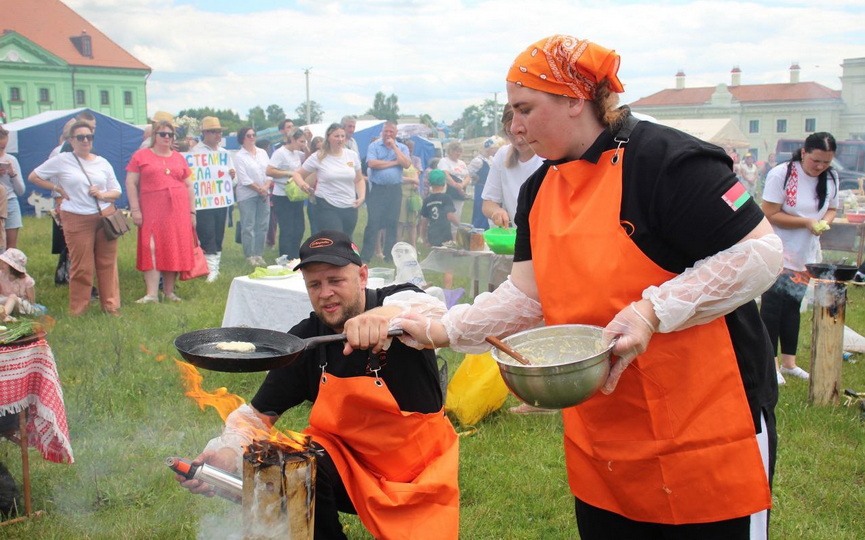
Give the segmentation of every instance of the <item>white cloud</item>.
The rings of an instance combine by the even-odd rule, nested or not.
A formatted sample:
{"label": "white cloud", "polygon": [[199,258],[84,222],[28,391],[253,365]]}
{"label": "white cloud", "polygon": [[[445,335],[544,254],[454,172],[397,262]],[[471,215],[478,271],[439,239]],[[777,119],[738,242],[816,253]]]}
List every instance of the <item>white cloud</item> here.
{"label": "white cloud", "polygon": [[194,107],[232,108],[244,116],[252,106],[277,103],[290,113],[305,99],[304,68],[310,68],[310,98],[322,104],[329,122],[347,113],[363,113],[371,106],[375,92],[396,93],[403,114],[429,113],[437,120],[453,121],[468,105],[479,104],[499,92],[498,100],[504,102],[504,77],[513,57],[532,42],[552,33],[571,33],[616,49],[622,56],[621,78],[626,85],[625,103],[673,86],[676,71],[685,70],[688,86],[712,86],[730,80],[730,70],[737,65],[743,70],[743,83],[787,82],[790,62],[799,61],[802,81],[813,81],[838,89],[842,59],[865,56],[865,15],[859,1],[829,0],[816,5],[810,0],[756,3],[713,0],[645,3],[634,0],[616,3],[555,0],[538,4],[512,0],[485,2],[394,0],[341,2],[306,0],[262,5],[279,7],[260,12],[253,2],[245,13],[206,11],[181,0],[66,0],[70,6],[155,70],[148,82],[149,110],[175,110]]}

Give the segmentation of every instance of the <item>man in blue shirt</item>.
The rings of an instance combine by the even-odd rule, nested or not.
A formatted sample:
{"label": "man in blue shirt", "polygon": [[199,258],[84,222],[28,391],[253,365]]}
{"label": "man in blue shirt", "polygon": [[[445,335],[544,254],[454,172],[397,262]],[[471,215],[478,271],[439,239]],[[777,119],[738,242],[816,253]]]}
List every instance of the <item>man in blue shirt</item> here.
{"label": "man in blue shirt", "polygon": [[377,237],[380,230],[385,229],[385,238],[383,249],[385,260],[391,262],[391,250],[396,241],[396,232],[402,200],[402,170],[411,166],[409,150],[404,144],[396,142],[397,126],[395,122],[386,122],[383,126],[380,139],[370,144],[367,153],[367,160],[369,175],[369,190],[366,200],[368,215],[368,221],[364,234],[361,258],[365,264],[369,262],[375,250]]}

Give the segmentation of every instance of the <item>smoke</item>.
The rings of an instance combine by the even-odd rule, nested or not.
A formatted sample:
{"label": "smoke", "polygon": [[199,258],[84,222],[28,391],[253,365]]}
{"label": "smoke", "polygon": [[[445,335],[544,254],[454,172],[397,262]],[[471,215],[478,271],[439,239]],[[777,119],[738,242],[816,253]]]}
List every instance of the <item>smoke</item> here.
{"label": "smoke", "polygon": [[225,514],[211,514],[205,515],[201,518],[197,535],[198,540],[243,540],[242,522],[239,518],[240,511],[240,506],[232,506],[226,510]]}

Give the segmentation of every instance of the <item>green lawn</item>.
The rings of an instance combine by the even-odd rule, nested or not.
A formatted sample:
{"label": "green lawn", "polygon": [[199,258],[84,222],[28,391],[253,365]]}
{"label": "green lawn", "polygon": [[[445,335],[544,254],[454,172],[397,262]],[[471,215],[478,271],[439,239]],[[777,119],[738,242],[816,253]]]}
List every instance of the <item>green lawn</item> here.
{"label": "green lawn", "polygon": [[[172,358],[178,356],[172,345],[174,337],[189,330],[220,325],[230,278],[250,271],[229,229],[223,257],[224,276],[213,285],[200,280],[180,285],[181,304],[138,305],[132,302],[143,294],[143,281],[134,267],[135,235],[121,239],[120,268],[123,318],[104,317],[95,306],[88,315],[73,319],[67,316],[67,288],[53,286],[54,256],[50,255],[50,221],[26,218],[19,243],[30,258],[29,268],[37,283],[37,301],[48,306],[58,323],[49,336],[61,376],[75,459],[73,466],[44,462],[35,450],[30,451],[34,507],[46,512],[40,519],[0,528],[0,538],[43,539],[154,539],[229,538],[226,533],[240,526],[239,507],[223,500],[193,496],[180,488],[162,461],[169,456],[194,457],[221,428],[221,421],[212,409],[202,411],[186,397]],[[480,423],[476,434],[461,438],[462,539],[576,539],[573,504],[566,485],[560,416],[522,417],[499,411]],[[865,501],[865,429],[855,408],[838,407],[813,408],[807,404],[808,383],[792,379],[782,390],[778,407],[779,453],[772,518],[772,537],[835,540],[865,538],[861,504]],[[264,375],[203,372],[205,389],[224,387],[249,400]],[[865,334],[865,287],[849,291],[848,325]],[[865,356],[856,363],[844,363],[844,386],[865,391]],[[0,443],[0,459],[20,478],[18,447]],[[803,316],[799,365],[809,368],[810,316]],[[280,425],[295,429],[305,428],[308,409],[303,407],[286,414]],[[369,538],[356,519],[345,519],[351,538]],[[449,354],[452,373],[461,356]],[[265,256],[270,260],[278,254],[270,248]],[[363,216],[356,237],[362,236]],[[506,407],[517,403],[509,396]]]}

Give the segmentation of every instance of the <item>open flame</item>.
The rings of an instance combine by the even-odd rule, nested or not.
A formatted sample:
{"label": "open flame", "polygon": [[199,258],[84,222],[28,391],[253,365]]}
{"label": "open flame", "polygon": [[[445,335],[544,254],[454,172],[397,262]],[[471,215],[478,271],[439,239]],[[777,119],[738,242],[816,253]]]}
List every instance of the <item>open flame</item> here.
{"label": "open flame", "polygon": [[[230,413],[246,402],[240,396],[230,393],[225,387],[221,387],[212,392],[205,391],[201,385],[203,378],[197,369],[189,363],[173,359],[179,370],[186,389],[185,395],[194,400],[202,410],[209,406],[215,408],[224,422]],[[311,437],[307,435],[289,430],[263,430],[256,426],[245,423],[244,428],[251,432],[255,441],[266,441],[272,445],[284,448],[288,451],[302,452],[309,449]]]}
{"label": "open flame", "polygon": [[808,285],[811,278],[807,272],[803,271],[794,271],[791,277],[791,282],[798,284]]}
{"label": "open flame", "polygon": [[190,364],[174,359],[179,370],[186,389],[185,395],[193,399],[202,411],[208,406],[214,407],[224,422],[230,413],[245,403],[242,398],[234,394],[228,392],[227,388],[221,387],[212,392],[208,392],[202,389],[201,385],[203,378],[195,367]]}

